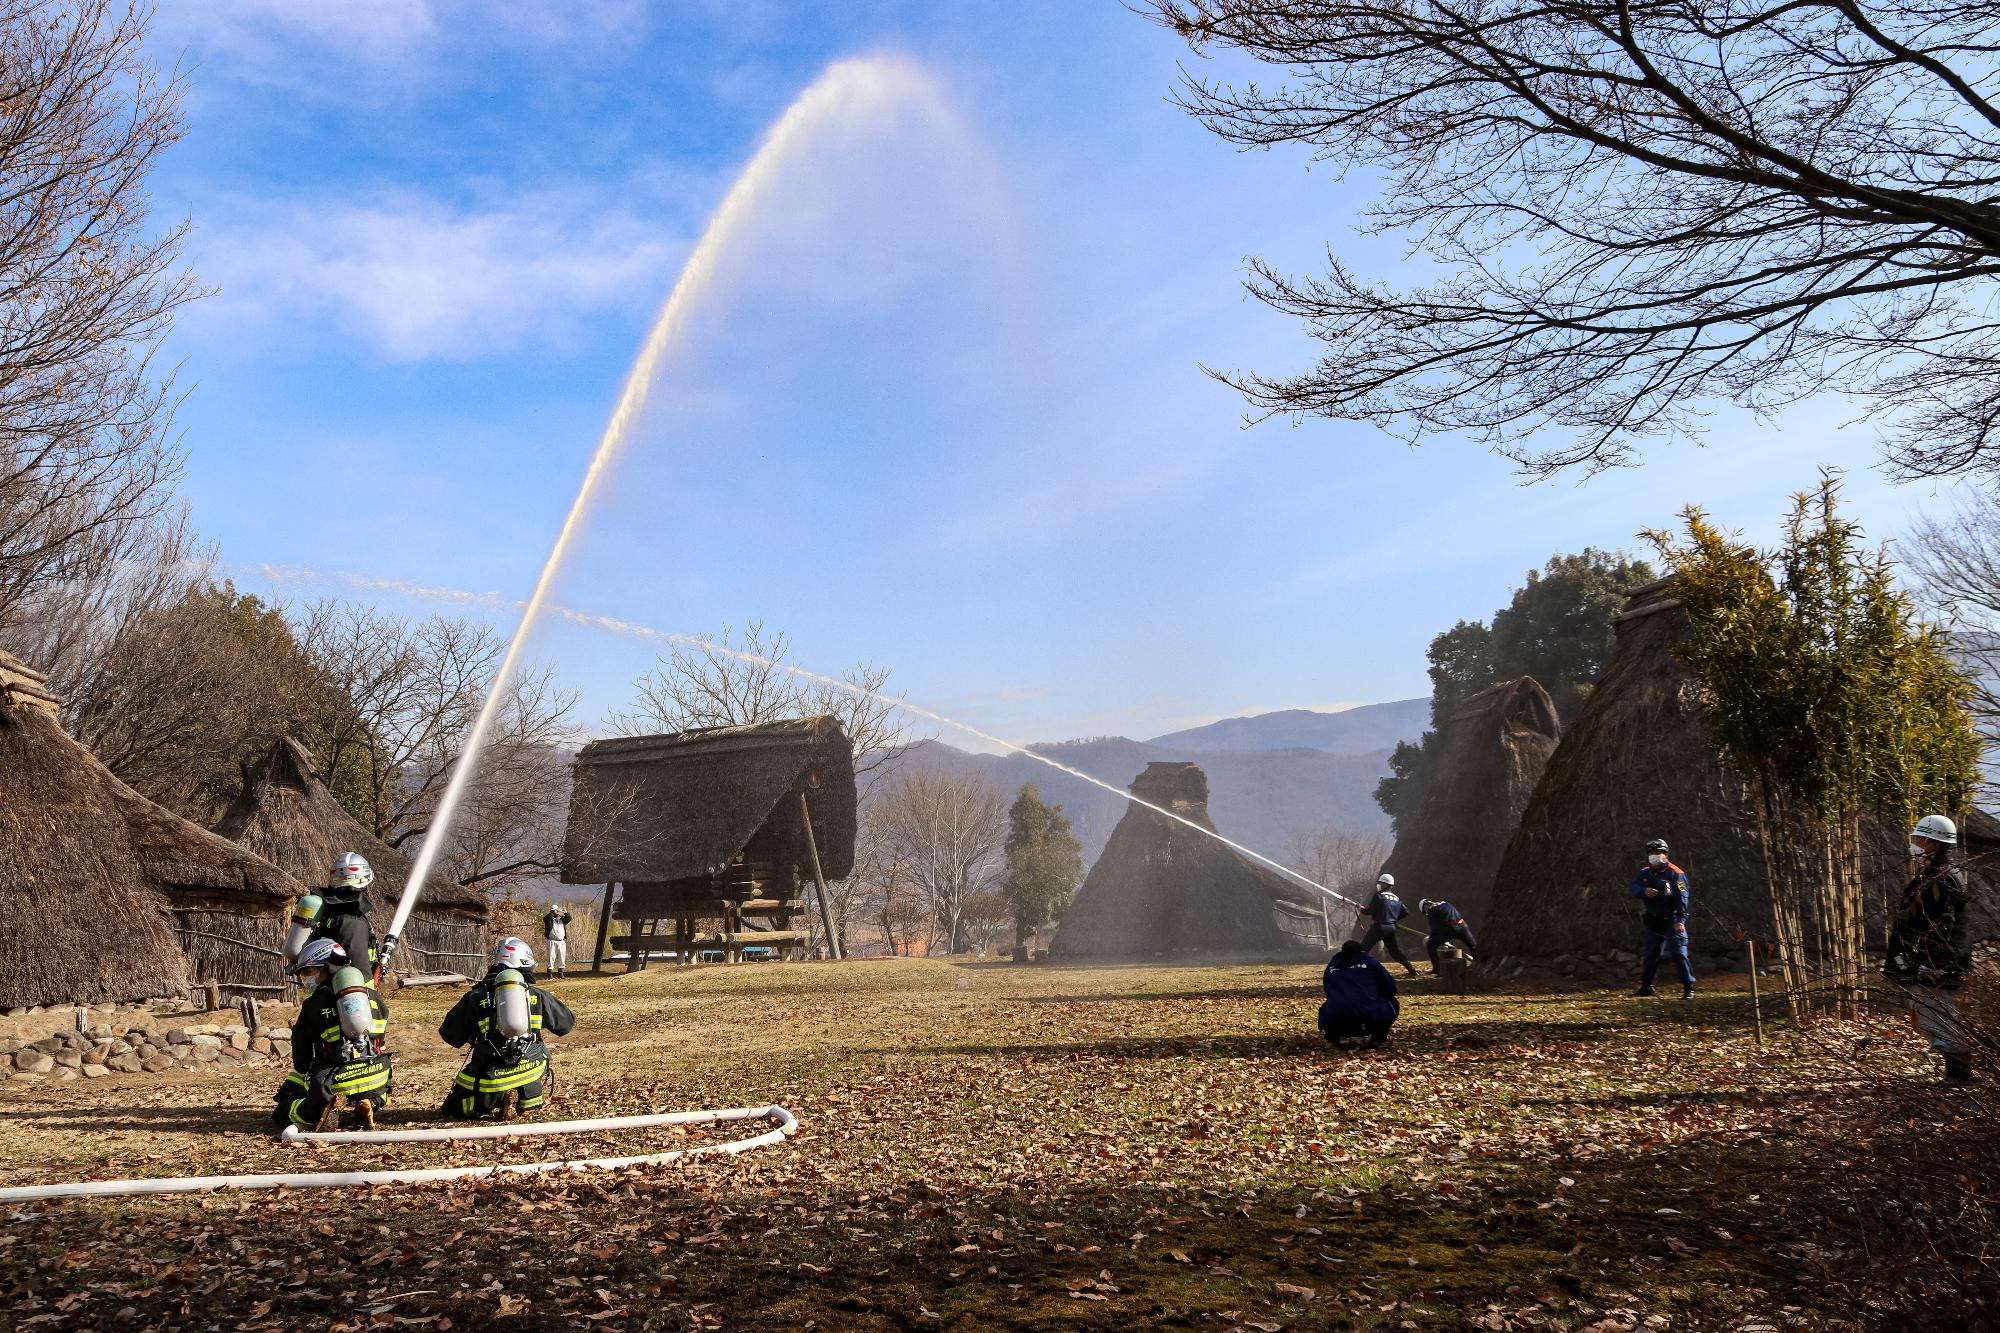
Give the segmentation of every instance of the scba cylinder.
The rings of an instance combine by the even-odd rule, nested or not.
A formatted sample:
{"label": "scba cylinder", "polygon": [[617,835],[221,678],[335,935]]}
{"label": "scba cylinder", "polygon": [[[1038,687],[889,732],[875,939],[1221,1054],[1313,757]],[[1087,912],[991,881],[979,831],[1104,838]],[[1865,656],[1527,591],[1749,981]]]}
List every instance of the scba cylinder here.
{"label": "scba cylinder", "polygon": [[530,993],[525,980],[517,970],[507,969],[497,974],[494,980],[492,998],[495,1031],[503,1038],[511,1040],[528,1036],[531,1029]]}
{"label": "scba cylinder", "polygon": [[302,897],[294,907],[284,945],[284,957],[288,964],[295,961],[310,938],[317,923],[322,904],[320,896],[308,894]]}
{"label": "scba cylinder", "polygon": [[348,966],[338,970],[333,978],[338,1019],[343,1035],[350,1040],[363,1041],[372,1038],[374,1029],[373,990],[365,973],[354,967]]}

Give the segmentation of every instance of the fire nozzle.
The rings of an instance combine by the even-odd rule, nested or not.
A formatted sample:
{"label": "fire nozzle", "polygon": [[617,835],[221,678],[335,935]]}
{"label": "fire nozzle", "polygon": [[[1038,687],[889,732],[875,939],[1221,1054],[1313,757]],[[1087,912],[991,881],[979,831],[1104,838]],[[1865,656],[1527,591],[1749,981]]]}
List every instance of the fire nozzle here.
{"label": "fire nozzle", "polygon": [[379,987],[381,979],[388,971],[390,961],[399,943],[399,934],[391,933],[385,936],[377,955],[377,961],[370,983]]}

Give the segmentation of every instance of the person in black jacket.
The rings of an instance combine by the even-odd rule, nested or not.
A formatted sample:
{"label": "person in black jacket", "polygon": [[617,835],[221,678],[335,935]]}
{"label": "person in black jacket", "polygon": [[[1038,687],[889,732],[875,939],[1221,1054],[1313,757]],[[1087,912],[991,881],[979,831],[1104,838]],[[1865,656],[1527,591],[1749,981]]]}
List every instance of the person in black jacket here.
{"label": "person in black jacket", "polygon": [[1973,1080],[1970,1041],[1959,1019],[1955,994],[1963,982],[1971,960],[1968,915],[1970,895],[1961,873],[1951,864],[1950,853],[1957,840],[1955,823],[1942,815],[1928,815],[1919,821],[1911,836],[1910,850],[1918,865],[1892,918],[1885,973],[1908,991],[1914,1018],[1934,1051],[1944,1058],[1946,1080],[1965,1083]]}
{"label": "person in black jacket", "polygon": [[1384,1046],[1400,1010],[1396,983],[1386,968],[1374,959],[1360,941],[1348,940],[1330,960],[1323,974],[1324,1000],[1318,1014],[1318,1027],[1328,1041],[1338,1046],[1343,1040],[1365,1036],[1369,1047]]}
{"label": "person in black jacket", "polygon": [[1438,970],[1439,949],[1445,944],[1456,942],[1464,948],[1467,963],[1472,961],[1477,944],[1474,934],[1460,911],[1449,901],[1420,900],[1419,909],[1424,916],[1428,927],[1427,952],[1434,976]]}
{"label": "person in black jacket", "polygon": [[374,881],[373,871],[366,859],[357,853],[346,852],[337,859],[331,873],[332,884],[318,891],[322,904],[311,938],[331,940],[340,945],[351,964],[374,978],[377,966],[377,948],[372,926],[367,915],[370,905],[365,891]]}
{"label": "person in black jacket", "polygon": [[[509,936],[499,943],[490,971],[457,1002],[440,1025],[439,1036],[453,1047],[471,1046],[469,1058],[441,1108],[442,1115],[458,1119],[480,1118],[498,1113],[502,1119],[541,1108],[552,1080],[550,1052],[543,1035],[565,1036],[575,1028],[574,1013],[549,991],[534,985],[534,954],[522,940]],[[497,976],[508,969],[519,973],[527,984],[529,1011],[527,1035],[506,1039],[495,1027],[494,983]]]}
{"label": "person in black jacket", "polygon": [[1360,942],[1363,953],[1370,953],[1378,943],[1383,946],[1387,955],[1402,965],[1411,978],[1419,974],[1403,953],[1397,938],[1398,924],[1407,914],[1408,908],[1394,891],[1395,881],[1393,875],[1384,872],[1378,878],[1376,892],[1362,909],[1362,916],[1369,924]]}
{"label": "person in black jacket", "polygon": [[375,1110],[387,1105],[392,1088],[392,1066],[385,1044],[387,1008],[379,996],[370,991],[371,1031],[364,1039],[349,1038],[342,1030],[332,976],[350,961],[337,943],[325,940],[309,940],[289,970],[307,993],[291,1032],[292,1068],[276,1092],[273,1123],[280,1130],[291,1124],[309,1130],[327,1130],[342,1098],[346,1101],[350,1127],[373,1128]]}
{"label": "person in black jacket", "polygon": [[1653,839],[1647,843],[1648,864],[1637,874],[1629,889],[1630,896],[1642,901],[1642,978],[1636,996],[1653,996],[1653,981],[1663,954],[1672,958],[1682,986],[1684,1001],[1695,998],[1695,977],[1689,957],[1689,936],[1690,892],[1687,874],[1670,860],[1668,845],[1663,839]]}

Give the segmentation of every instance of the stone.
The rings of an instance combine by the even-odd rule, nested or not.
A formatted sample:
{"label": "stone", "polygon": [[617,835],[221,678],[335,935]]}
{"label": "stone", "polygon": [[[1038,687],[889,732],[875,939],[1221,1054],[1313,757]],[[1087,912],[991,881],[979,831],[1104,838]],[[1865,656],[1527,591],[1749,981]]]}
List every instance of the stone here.
{"label": "stone", "polygon": [[26,1008],[22,1007],[10,1007],[5,1012],[5,1016],[11,1018],[25,1016],[27,1012]]}
{"label": "stone", "polygon": [[188,1028],[177,1027],[168,1030],[166,1034],[166,1041],[169,1047],[190,1044],[191,1034]]}
{"label": "stone", "polygon": [[83,1058],[82,1054],[74,1050],[66,1049],[54,1055],[53,1059],[56,1065],[61,1068],[74,1070],[82,1066]]}
{"label": "stone", "polygon": [[202,1033],[192,1036],[191,1044],[199,1049],[219,1050],[224,1044],[223,1038],[212,1034]]}
{"label": "stone", "polygon": [[176,1061],[164,1053],[157,1052],[140,1062],[140,1066],[144,1071],[152,1073],[160,1073],[175,1067]]}
{"label": "stone", "polygon": [[95,1047],[91,1050],[82,1054],[81,1059],[82,1067],[89,1068],[102,1067],[111,1055],[111,1049],[107,1046]]}
{"label": "stone", "polygon": [[17,1053],[13,1058],[15,1067],[20,1072],[35,1074],[45,1073],[54,1067],[55,1061],[51,1054],[32,1048]]}
{"label": "stone", "polygon": [[61,1036],[50,1036],[30,1044],[30,1049],[52,1055],[65,1047],[65,1043]]}
{"label": "stone", "polygon": [[261,1036],[250,1039],[249,1049],[255,1053],[264,1054],[270,1053],[273,1049],[271,1040],[266,1037]]}
{"label": "stone", "polygon": [[86,1035],[94,1041],[109,1039],[115,1035],[111,1027],[103,1024],[98,1024],[87,1029]]}
{"label": "stone", "polygon": [[216,1056],[214,1063],[217,1068],[233,1068],[242,1062],[228,1051],[224,1050]]}
{"label": "stone", "polygon": [[10,1077],[13,1081],[28,1082],[37,1082],[44,1081],[48,1077],[46,1073],[17,1070]]}
{"label": "stone", "polygon": [[209,1063],[215,1061],[219,1054],[217,1048],[197,1045],[191,1048],[191,1052],[193,1059],[202,1063]]}
{"label": "stone", "polygon": [[177,1061],[185,1061],[195,1048],[191,1044],[181,1043],[169,1043],[164,1049],[165,1054]]}
{"label": "stone", "polygon": [[228,1047],[239,1052],[250,1049],[252,1039],[246,1030],[239,1029],[237,1032],[230,1034],[227,1038]]}
{"label": "stone", "polygon": [[10,1056],[25,1044],[20,1038],[0,1037],[0,1056]]}
{"label": "stone", "polygon": [[105,1063],[105,1068],[123,1073],[139,1073],[146,1067],[137,1055],[129,1053],[110,1056]]}
{"label": "stone", "polygon": [[84,1078],[89,1079],[107,1076],[111,1072],[103,1063],[93,1064],[87,1063],[81,1068],[80,1072]]}
{"label": "stone", "polygon": [[226,1025],[220,1028],[219,1035],[226,1037],[242,1034],[247,1035],[249,1030],[247,1026],[239,1023]]}
{"label": "stone", "polygon": [[53,1072],[55,1078],[60,1081],[76,1080],[80,1075],[78,1069],[66,1067],[58,1067]]}

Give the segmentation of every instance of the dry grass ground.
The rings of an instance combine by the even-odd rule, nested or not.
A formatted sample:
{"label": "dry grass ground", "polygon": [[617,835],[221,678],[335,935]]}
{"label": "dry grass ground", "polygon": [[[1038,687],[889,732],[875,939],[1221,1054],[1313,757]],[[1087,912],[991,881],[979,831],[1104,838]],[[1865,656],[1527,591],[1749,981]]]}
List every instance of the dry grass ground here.
{"label": "dry grass ground", "polygon": [[[705,968],[555,983],[582,1018],[560,1055],[560,1117],[783,1101],[804,1123],[791,1143],[745,1156],[628,1173],[411,1188],[48,1204],[0,1215],[0,1322],[35,1328],[1069,1328],[1822,1328],[1871,1323],[1865,1307],[1827,1285],[1867,1263],[1852,1241],[1851,1160],[1887,1122],[1924,1134],[1953,1114],[1907,1031],[1887,1018],[1751,1043],[1747,996],[1641,1001],[1604,994],[1443,997],[1412,986],[1392,1049],[1351,1056],[1330,1051],[1311,1029],[1317,971],[1299,966],[1068,968],[902,961]],[[0,1094],[0,1184],[132,1174],[322,1169],[639,1152],[699,1135],[370,1150],[282,1148],[262,1138],[274,1072],[243,1071],[39,1086]],[[430,1034],[453,995],[423,991],[393,1001],[401,1119],[426,1120],[457,1064]]]}

